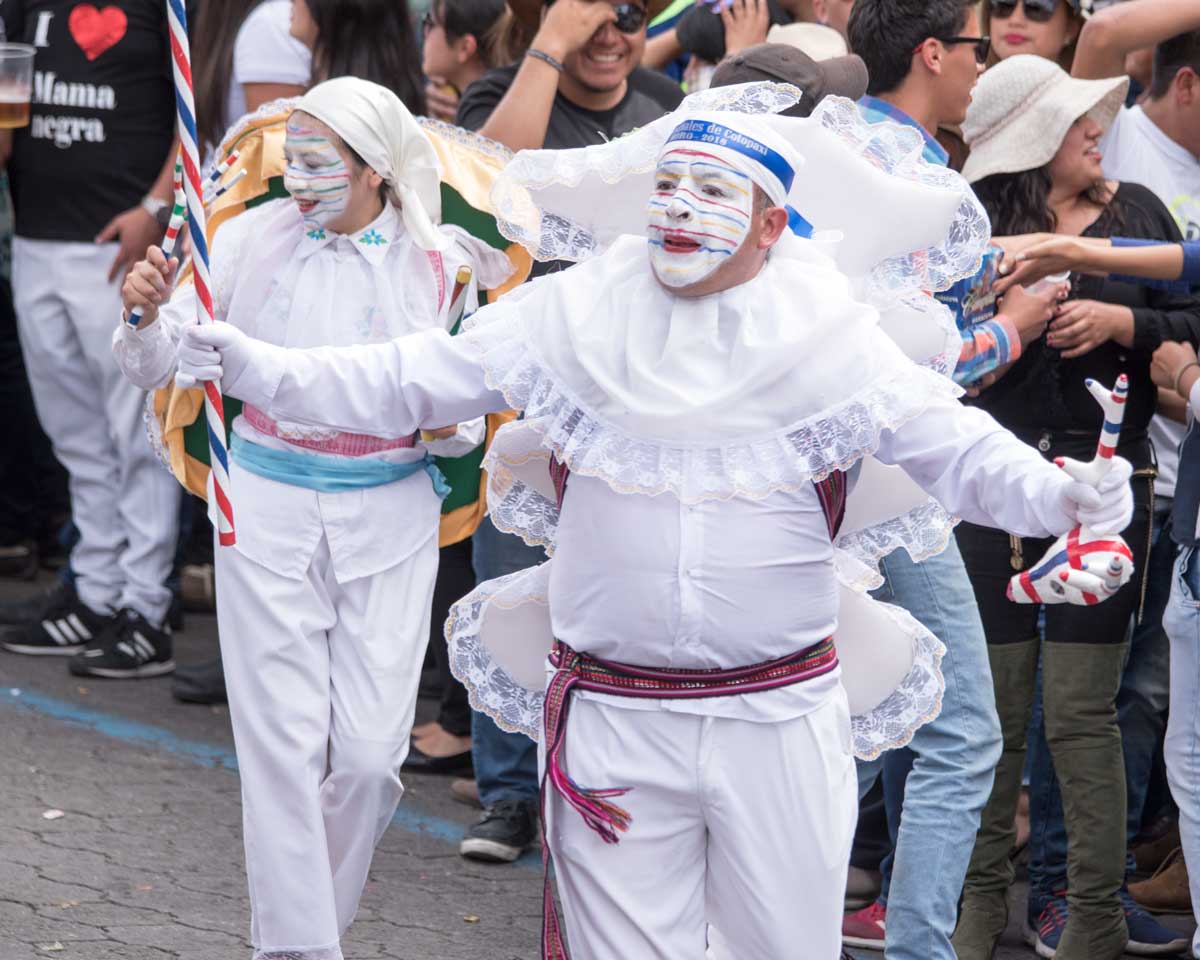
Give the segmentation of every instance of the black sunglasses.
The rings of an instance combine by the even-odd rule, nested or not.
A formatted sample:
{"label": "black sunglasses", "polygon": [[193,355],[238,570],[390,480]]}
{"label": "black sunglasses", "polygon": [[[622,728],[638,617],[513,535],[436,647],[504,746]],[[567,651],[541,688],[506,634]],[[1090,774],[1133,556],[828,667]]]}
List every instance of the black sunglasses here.
{"label": "black sunglasses", "polygon": [[952,36],[954,37],[934,38],[947,45],[970,44],[974,45],[976,62],[980,64],[986,64],[990,52],[991,46],[990,36],[974,37]]}
{"label": "black sunglasses", "polygon": [[[646,10],[635,3],[621,3],[612,7],[616,16],[615,25],[618,30],[626,34],[635,34],[642,29],[646,21]],[[547,8],[553,4],[553,0],[544,4]],[[596,0],[596,2],[603,2],[603,0]]]}
{"label": "black sunglasses", "polygon": [[[1043,23],[1047,22],[1053,17],[1058,5],[1058,0],[1019,0],[1023,4],[1025,16],[1032,22]],[[989,0],[989,7],[991,16],[997,19],[1006,19],[1012,16],[1017,6],[1018,0]]]}

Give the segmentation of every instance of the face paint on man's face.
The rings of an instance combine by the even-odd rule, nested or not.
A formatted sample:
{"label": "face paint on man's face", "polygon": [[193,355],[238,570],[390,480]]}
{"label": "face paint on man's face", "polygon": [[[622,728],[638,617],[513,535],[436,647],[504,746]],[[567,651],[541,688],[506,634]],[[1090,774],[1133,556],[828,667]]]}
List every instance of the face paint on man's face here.
{"label": "face paint on man's face", "polygon": [[668,151],[659,161],[655,175],[655,191],[648,204],[648,231],[652,267],[660,282],[669,287],[686,287],[707,278],[741,246],[749,232],[752,210],[753,185],[749,177],[720,160],[685,148]]}
{"label": "face paint on man's face", "polygon": [[286,130],[285,153],[287,164],[284,177],[285,188],[298,205],[306,226],[311,229],[324,229],[346,211],[351,196],[351,173],[334,144],[324,134],[301,119],[288,122]]}

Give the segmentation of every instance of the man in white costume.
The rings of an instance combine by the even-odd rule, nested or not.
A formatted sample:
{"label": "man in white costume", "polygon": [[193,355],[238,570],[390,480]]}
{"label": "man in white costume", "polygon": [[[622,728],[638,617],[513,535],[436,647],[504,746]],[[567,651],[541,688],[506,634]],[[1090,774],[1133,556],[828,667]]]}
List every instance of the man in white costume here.
{"label": "man in white costume", "polygon": [[[457,605],[448,627],[457,673],[503,726],[533,731],[544,713],[545,827],[574,960],[701,960],[715,931],[736,960],[832,960],[839,956],[842,904],[857,792],[852,751],[898,744],[937,709],[936,651],[917,656],[853,724],[839,661],[848,616],[918,639],[922,629],[901,610],[863,611],[837,579],[833,538],[842,517],[847,471],[868,456],[899,467],[955,514],[1031,535],[1061,534],[1081,522],[1115,532],[1131,514],[1125,464],[1095,489],[1071,480],[978,411],[961,407],[951,380],[912,362],[880,327],[878,311],[855,297],[826,249],[788,229],[803,216],[819,227],[856,192],[855,217],[872,216],[882,237],[832,252],[848,270],[882,262],[881,277],[954,260],[965,274],[979,251],[953,250],[964,193],[952,173],[925,173],[917,153],[886,173],[834,143],[829,122],[841,123],[843,139],[907,155],[908,142],[866,132],[850,101],[824,102],[810,121],[772,116],[797,100],[795,89],[765,85],[725,88],[693,97],[675,114],[600,148],[518,154],[493,195],[510,231],[543,256],[572,256],[582,264],[531,283],[477,314],[472,330],[455,340],[431,330],[368,348],[291,350],[255,341],[226,325],[188,328],[179,344],[179,369],[281,417],[373,434],[458,421],[512,406],[526,415],[496,438],[489,501],[497,525],[551,545],[552,561],[491,583]],[[837,178],[805,181],[804,154],[838,157]],[[543,957],[567,955],[548,893]],[[534,675],[552,646],[544,703]],[[885,249],[893,234],[923,237],[898,250]],[[520,644],[532,648],[534,668],[521,672]],[[923,209],[936,222],[932,230],[910,222]],[[555,487],[537,483],[549,463]]]}
{"label": "man in white costume", "polygon": [[[390,821],[402,793],[399,771],[408,749],[436,575],[441,498],[448,491],[431,455],[461,456],[483,441],[482,423],[465,424],[432,441],[398,425],[371,437],[324,423],[296,423],[248,403],[232,424],[230,491],[238,523],[236,546],[216,548],[220,641],[241,779],[254,960],[341,960],[340,939],[354,917],[375,846]],[[439,165],[432,145],[399,99],[384,87],[352,77],[320,83],[299,100],[286,125],[284,183],[290,197],[261,204],[222,225],[213,244],[213,289],[220,324],[286,347],[384,342],[414,331],[450,328],[473,289],[455,281],[466,266],[489,288],[509,274],[508,259],[454,228],[440,225]],[[163,387],[175,373],[176,341],[197,315],[193,285],[169,292],[175,265],[153,247],[124,284],[126,314],[113,334],[113,354],[127,377],[143,388]],[[144,312],[137,330],[126,321],[134,308]]]}

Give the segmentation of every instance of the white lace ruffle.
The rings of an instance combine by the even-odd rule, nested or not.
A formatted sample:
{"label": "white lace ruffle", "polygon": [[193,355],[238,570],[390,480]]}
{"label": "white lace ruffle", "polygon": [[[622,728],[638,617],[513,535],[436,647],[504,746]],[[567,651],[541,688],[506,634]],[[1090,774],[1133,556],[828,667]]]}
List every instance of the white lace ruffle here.
{"label": "white lace ruffle", "polygon": [[335,946],[330,947],[312,948],[293,950],[255,950],[252,960],[344,960],[340,946]]}
{"label": "white lace ruffle", "polygon": [[537,568],[529,568],[483,583],[452,606],[445,627],[451,673],[466,687],[473,708],[489,715],[501,729],[511,733],[521,733],[535,740],[540,738],[544,692],[520,684],[501,666],[481,635],[486,610],[501,592],[506,594],[505,607],[509,609],[525,603],[544,607],[549,632],[549,613],[545,579],[536,575]]}
{"label": "white lace ruffle", "polygon": [[882,374],[858,392],[812,416],[757,439],[717,447],[677,446],[632,436],[589,414],[534,353],[518,313],[498,321],[474,327],[468,334],[479,347],[488,385],[504,394],[508,404],[539,424],[543,444],[575,473],[602,478],[615,492],[654,495],[669,492],[685,503],[738,496],[759,500],[779,491],[797,491],[811,481],[845,469],[877,449],[882,431],[896,428],[916,416],[936,399],[959,396],[960,391],[952,382],[934,372],[906,363]]}
{"label": "white lace ruffle", "polygon": [[906,746],[920,727],[937,717],[941,710],[945,684],[940,665],[946,649],[942,643],[905,610],[897,606],[872,600],[912,642],[913,661],[910,670],[898,687],[881,703],[868,712],[850,717],[855,756],[863,760],[873,760],[885,751]]}
{"label": "white lace ruffle", "polygon": [[866,123],[855,103],[845,98],[826,97],[817,106],[811,117],[852,149],[877,167],[894,176],[958,194],[960,198],[958,210],[950,231],[941,243],[882,261],[870,273],[868,282],[880,292],[937,291],[946,289],[959,279],[972,275],[978,270],[991,236],[991,223],[985,211],[960,173],[924,160],[925,140],[918,131],[909,126],[896,123]]}
{"label": "white lace ruffle", "polygon": [[160,422],[154,411],[154,403],[155,391],[148,391],[143,406],[143,420],[148,441],[158,461],[173,475],[169,453],[164,442]]}
{"label": "white lace ruffle", "polygon": [[[483,583],[476,590],[452,606],[445,628],[451,673],[466,687],[472,707],[489,715],[502,729],[538,740],[541,734],[544,693],[532,676],[519,683],[498,659],[495,648],[514,639],[510,635],[486,641],[484,623],[487,616],[532,606],[531,612],[546,619],[541,631],[523,631],[517,642],[525,644],[524,657],[535,670],[549,652],[552,640],[547,592],[548,563]],[[884,751],[907,745],[916,730],[939,714],[945,685],[939,666],[946,648],[904,609],[865,598],[865,602],[880,610],[912,645],[912,665],[898,686],[877,706],[851,719],[855,755],[869,761]],[[539,633],[541,642],[529,640],[529,633]]]}
{"label": "white lace ruffle", "polygon": [[203,171],[202,179],[206,182],[218,163],[225,158],[236,143],[251,127],[259,123],[262,119],[296,107],[301,97],[289,97],[268,101],[255,110],[243,116],[233,123],[222,138],[221,142],[213,152],[210,161]]}
{"label": "white lace ruffle", "polygon": [[874,566],[884,557],[900,548],[904,548],[915,563],[945,551],[954,527],[959,521],[935,500],[931,499],[906,514],[840,536],[836,542],[837,548],[864,564]]}
{"label": "white lace ruffle", "polygon": [[500,143],[482,136],[475,132],[464,129],[434,118],[421,116],[416,118],[418,125],[424,130],[429,131],[446,140],[454,142],[482,154],[499,160],[508,161],[513,157],[512,151]]}
{"label": "white lace ruffle", "polygon": [[[549,556],[553,557],[559,512],[557,503],[516,474],[510,466],[498,459],[489,457],[484,465],[488,478],[487,502],[492,523],[502,532],[518,535],[527,545],[543,547]],[[532,462],[548,473],[550,454],[544,450]]]}

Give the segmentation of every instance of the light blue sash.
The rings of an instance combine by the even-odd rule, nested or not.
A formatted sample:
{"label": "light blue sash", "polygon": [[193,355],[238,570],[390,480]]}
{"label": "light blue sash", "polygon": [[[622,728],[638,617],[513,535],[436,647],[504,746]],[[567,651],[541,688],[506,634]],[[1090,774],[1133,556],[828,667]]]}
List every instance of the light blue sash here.
{"label": "light blue sash", "polygon": [[406,463],[393,463],[367,457],[347,458],[267,448],[234,434],[231,452],[236,463],[251,473],[282,483],[328,493],[335,493],[380,486],[396,482],[420,471],[428,472],[438,497],[444,499],[450,492],[449,485],[429,454],[420,460]]}

